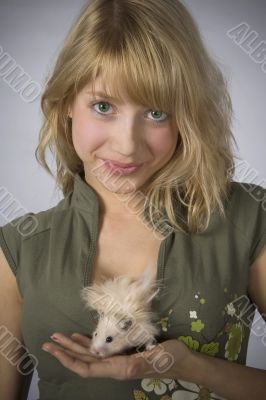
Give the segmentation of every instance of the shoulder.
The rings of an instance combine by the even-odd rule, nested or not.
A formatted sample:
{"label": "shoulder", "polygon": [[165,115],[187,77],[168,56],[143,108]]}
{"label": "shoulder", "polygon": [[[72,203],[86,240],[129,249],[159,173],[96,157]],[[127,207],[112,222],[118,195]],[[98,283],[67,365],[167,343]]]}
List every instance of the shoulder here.
{"label": "shoulder", "polygon": [[18,232],[20,232],[22,241],[27,240],[31,238],[36,235],[46,232],[52,229],[59,219],[62,223],[62,220],[71,210],[70,204],[68,198],[64,198],[55,206],[46,210],[41,211],[37,212],[31,212],[27,213],[22,216],[11,221],[8,225],[16,226]]}
{"label": "shoulder", "polygon": [[229,222],[236,228],[238,233],[246,240],[249,245],[250,250],[250,264],[252,264],[265,244],[266,242],[266,189],[259,185],[245,182],[232,182],[231,193],[228,202],[228,212],[227,217]]}
{"label": "shoulder", "polygon": [[70,208],[69,198],[64,198],[55,206],[49,209],[43,211],[35,212],[30,212],[26,213],[21,216],[12,219],[7,223],[0,227],[0,246],[4,248],[8,247],[15,252],[19,250],[24,242],[34,237],[50,230],[54,226],[54,222],[61,218],[62,219],[69,212]]}
{"label": "shoulder", "polygon": [[230,193],[232,201],[237,201],[241,200],[241,204],[243,204],[255,207],[259,204],[264,205],[264,208],[266,208],[266,189],[259,185],[245,182],[240,182],[232,181],[231,184],[231,193]]}
{"label": "shoulder", "polygon": [[16,274],[20,265],[24,262],[30,262],[31,258],[40,253],[47,251],[47,246],[50,242],[51,230],[55,231],[53,239],[57,237],[58,226],[67,218],[69,213],[72,209],[69,197],[66,197],[55,206],[49,209],[35,213],[33,212],[29,212],[19,217],[11,219],[8,223],[0,227],[0,245],[11,267]]}
{"label": "shoulder", "polygon": [[230,217],[232,217],[237,222],[244,222],[249,220],[250,217],[253,220],[259,218],[266,218],[266,189],[259,185],[245,182],[238,182],[234,181],[231,183],[231,187],[228,199],[227,209]]}

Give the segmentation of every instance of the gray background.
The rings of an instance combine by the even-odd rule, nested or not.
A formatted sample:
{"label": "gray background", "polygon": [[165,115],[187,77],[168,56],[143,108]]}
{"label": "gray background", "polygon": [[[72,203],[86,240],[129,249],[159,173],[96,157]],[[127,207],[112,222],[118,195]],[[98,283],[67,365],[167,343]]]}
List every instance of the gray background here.
{"label": "gray background", "polygon": [[[210,52],[222,69],[229,82],[235,113],[235,119],[233,129],[239,148],[238,155],[248,168],[246,174],[239,168],[234,180],[256,183],[266,187],[266,140],[265,136],[266,116],[265,110],[266,74],[257,62],[225,33],[245,21],[258,35],[258,43],[266,40],[266,0],[184,0],[199,25],[206,44]],[[63,197],[55,188],[54,181],[35,161],[34,152],[38,142],[38,135],[41,124],[40,95],[34,102],[25,102],[19,94],[0,77],[0,108],[1,112],[0,133],[0,158],[1,162],[0,175],[0,186],[4,186],[23,207],[23,213],[30,211],[37,212],[53,207]],[[49,70],[51,70],[65,35],[84,2],[83,0],[23,0],[1,0],[0,5],[0,45],[33,80],[44,86]],[[252,333],[248,350],[248,365],[266,370],[266,348],[259,337]],[[35,374],[28,399],[33,400],[38,399],[37,374]],[[0,225],[10,222],[0,212]],[[266,332],[265,326],[261,319],[261,329]]]}

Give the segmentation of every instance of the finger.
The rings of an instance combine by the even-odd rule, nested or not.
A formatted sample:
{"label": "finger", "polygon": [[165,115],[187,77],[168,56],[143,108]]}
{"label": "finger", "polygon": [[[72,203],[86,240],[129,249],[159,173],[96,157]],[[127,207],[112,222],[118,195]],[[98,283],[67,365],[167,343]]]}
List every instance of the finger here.
{"label": "finger", "polygon": [[159,347],[157,346],[150,350],[139,351],[131,355],[132,358],[141,358],[145,359],[149,357],[151,358],[155,357],[156,353],[159,353],[161,351]]}
{"label": "finger", "polygon": [[89,348],[90,346],[90,339],[88,339],[86,346],[84,346],[61,334],[56,333],[55,336],[57,339],[56,341],[52,334],[51,339],[62,346],[67,349],[75,352],[81,354],[90,354]]}
{"label": "finger", "polygon": [[77,333],[73,333],[75,334],[71,335],[72,340],[75,341],[75,342],[80,344],[85,347],[90,347],[91,341],[91,339],[83,335]]}
{"label": "finger", "polygon": [[111,367],[110,359],[100,359],[98,362],[95,358],[90,362],[78,359],[74,357],[70,354],[66,354],[65,350],[57,350],[53,355],[60,361],[63,366],[76,373],[80,376],[84,378],[93,377],[97,378],[98,377],[104,377],[108,378],[112,377],[114,367]]}
{"label": "finger", "polygon": [[64,353],[68,355],[74,359],[76,359],[85,362],[94,362],[94,361],[99,359],[99,358],[92,355],[87,355],[73,352],[73,351],[61,348],[57,348],[51,351],[51,353],[55,356],[59,349],[59,351]]}
{"label": "finger", "polygon": [[54,354],[57,350],[61,350],[66,352],[70,355],[76,358],[81,359],[85,361],[91,361],[95,359],[98,359],[98,357],[89,352],[85,354],[81,353],[78,353],[65,348],[59,345],[57,345],[51,342],[46,342],[42,345],[42,349],[54,355]]}
{"label": "finger", "polygon": [[74,352],[70,350],[64,348],[59,345],[53,344],[55,343],[47,342],[49,343],[44,343],[42,347],[43,349],[44,350],[52,354],[52,355],[56,355],[56,352],[59,350],[64,352],[74,358],[79,359],[85,362],[91,362],[95,360],[95,359],[98,360],[98,357],[93,355],[94,354],[82,354]]}
{"label": "finger", "polygon": [[62,365],[80,376],[84,378],[87,378],[91,376],[90,373],[90,363],[79,360],[75,358],[61,350],[57,350],[54,354],[55,357],[59,360]]}
{"label": "finger", "polygon": [[[64,366],[82,377],[87,378],[91,377],[94,378],[111,378],[119,380],[135,379],[131,372],[132,370],[132,363],[128,356],[115,356],[103,359],[95,359],[90,362],[86,362],[75,358],[61,350],[57,350],[54,355],[62,364]],[[133,368],[134,372],[137,368]]]}

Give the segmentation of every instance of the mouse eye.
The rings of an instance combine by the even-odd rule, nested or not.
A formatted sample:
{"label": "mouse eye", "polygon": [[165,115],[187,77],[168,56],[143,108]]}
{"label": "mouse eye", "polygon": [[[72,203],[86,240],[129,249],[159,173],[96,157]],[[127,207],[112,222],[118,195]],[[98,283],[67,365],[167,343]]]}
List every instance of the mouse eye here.
{"label": "mouse eye", "polygon": [[106,342],[109,343],[113,341],[113,338],[110,336],[109,335],[106,339]]}

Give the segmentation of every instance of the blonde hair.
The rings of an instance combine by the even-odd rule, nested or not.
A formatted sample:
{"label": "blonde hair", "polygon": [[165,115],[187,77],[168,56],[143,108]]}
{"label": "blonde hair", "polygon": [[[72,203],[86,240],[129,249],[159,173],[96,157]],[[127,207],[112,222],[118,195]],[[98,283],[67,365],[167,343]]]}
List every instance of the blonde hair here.
{"label": "blonde hair", "polygon": [[155,226],[153,209],[163,210],[174,229],[194,233],[204,231],[208,227],[211,214],[216,208],[221,215],[225,216],[224,200],[228,199],[232,177],[235,171],[232,141],[237,145],[231,131],[232,115],[232,105],[226,82],[221,71],[205,49],[199,30],[193,18],[183,4],[177,0],[93,0],[85,5],[68,34],[53,71],[42,96],[41,103],[44,119],[35,155],[39,163],[53,176],[46,160],[46,151],[48,147],[55,156],[57,169],[56,174],[56,181],[65,196],[73,191],[74,175],[83,170],[83,163],[77,155],[72,143],[71,119],[68,118],[68,111],[78,93],[89,83],[93,83],[100,74],[104,82],[108,83],[106,93],[121,100],[121,89],[125,90],[133,101],[173,115],[179,132],[178,141],[173,158],[147,181],[143,190],[149,201],[149,218]]}

